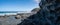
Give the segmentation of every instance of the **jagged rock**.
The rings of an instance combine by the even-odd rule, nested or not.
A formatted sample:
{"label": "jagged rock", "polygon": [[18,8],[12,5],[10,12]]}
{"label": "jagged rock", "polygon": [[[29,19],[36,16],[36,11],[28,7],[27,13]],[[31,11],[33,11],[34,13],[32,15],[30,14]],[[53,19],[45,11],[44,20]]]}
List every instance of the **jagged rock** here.
{"label": "jagged rock", "polygon": [[37,12],[38,13],[31,16],[24,20],[19,24],[17,25],[60,25],[60,0],[41,0],[41,3],[40,1],[39,6],[42,8]]}

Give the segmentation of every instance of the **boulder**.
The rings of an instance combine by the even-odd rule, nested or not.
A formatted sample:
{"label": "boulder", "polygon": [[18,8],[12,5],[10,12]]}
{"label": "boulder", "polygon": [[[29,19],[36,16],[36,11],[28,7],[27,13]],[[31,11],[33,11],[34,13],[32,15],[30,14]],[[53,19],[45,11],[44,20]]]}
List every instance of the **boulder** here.
{"label": "boulder", "polygon": [[16,19],[20,19],[21,17],[22,16],[18,15],[14,18]]}

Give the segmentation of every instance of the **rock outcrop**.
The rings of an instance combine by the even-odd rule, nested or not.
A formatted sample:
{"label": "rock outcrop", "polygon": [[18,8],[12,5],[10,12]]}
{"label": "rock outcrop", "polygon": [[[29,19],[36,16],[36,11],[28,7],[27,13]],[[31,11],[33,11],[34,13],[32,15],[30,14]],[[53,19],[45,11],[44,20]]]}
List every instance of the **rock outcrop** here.
{"label": "rock outcrop", "polygon": [[35,9],[31,10],[31,13],[17,13],[17,14],[15,18],[16,19],[25,19],[30,16],[37,13],[40,9],[41,8],[33,8]]}
{"label": "rock outcrop", "polygon": [[41,8],[35,8],[32,10],[31,11],[32,14],[36,14],[40,9]]}
{"label": "rock outcrop", "polygon": [[37,12],[41,9],[39,8],[34,8],[34,9],[30,11],[32,12]]}
{"label": "rock outcrop", "polygon": [[60,25],[60,0],[41,0],[41,3],[40,1],[39,6],[42,8],[37,12],[38,13],[31,16],[26,19],[25,19],[19,24],[17,25]]}

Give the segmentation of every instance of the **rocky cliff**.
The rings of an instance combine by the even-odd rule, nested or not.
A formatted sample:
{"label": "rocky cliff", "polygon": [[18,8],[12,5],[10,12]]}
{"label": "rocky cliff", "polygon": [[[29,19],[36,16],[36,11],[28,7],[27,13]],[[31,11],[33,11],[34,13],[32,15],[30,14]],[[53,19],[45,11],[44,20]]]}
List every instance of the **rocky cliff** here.
{"label": "rocky cliff", "polygon": [[36,13],[38,14],[35,14],[22,21],[21,23],[17,24],[18,25],[60,25],[60,0],[41,0],[41,3],[40,1],[39,6],[42,8]]}

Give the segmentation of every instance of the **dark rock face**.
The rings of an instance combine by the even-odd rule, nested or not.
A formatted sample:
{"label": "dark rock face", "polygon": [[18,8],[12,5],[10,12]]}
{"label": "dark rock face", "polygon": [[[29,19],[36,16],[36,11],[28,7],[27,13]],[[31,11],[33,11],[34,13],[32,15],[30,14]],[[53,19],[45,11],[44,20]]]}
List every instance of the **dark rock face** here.
{"label": "dark rock face", "polygon": [[41,3],[40,1],[39,5],[41,8],[39,12],[36,12],[38,13],[31,16],[24,20],[19,24],[17,25],[60,25],[60,0],[41,0]]}

